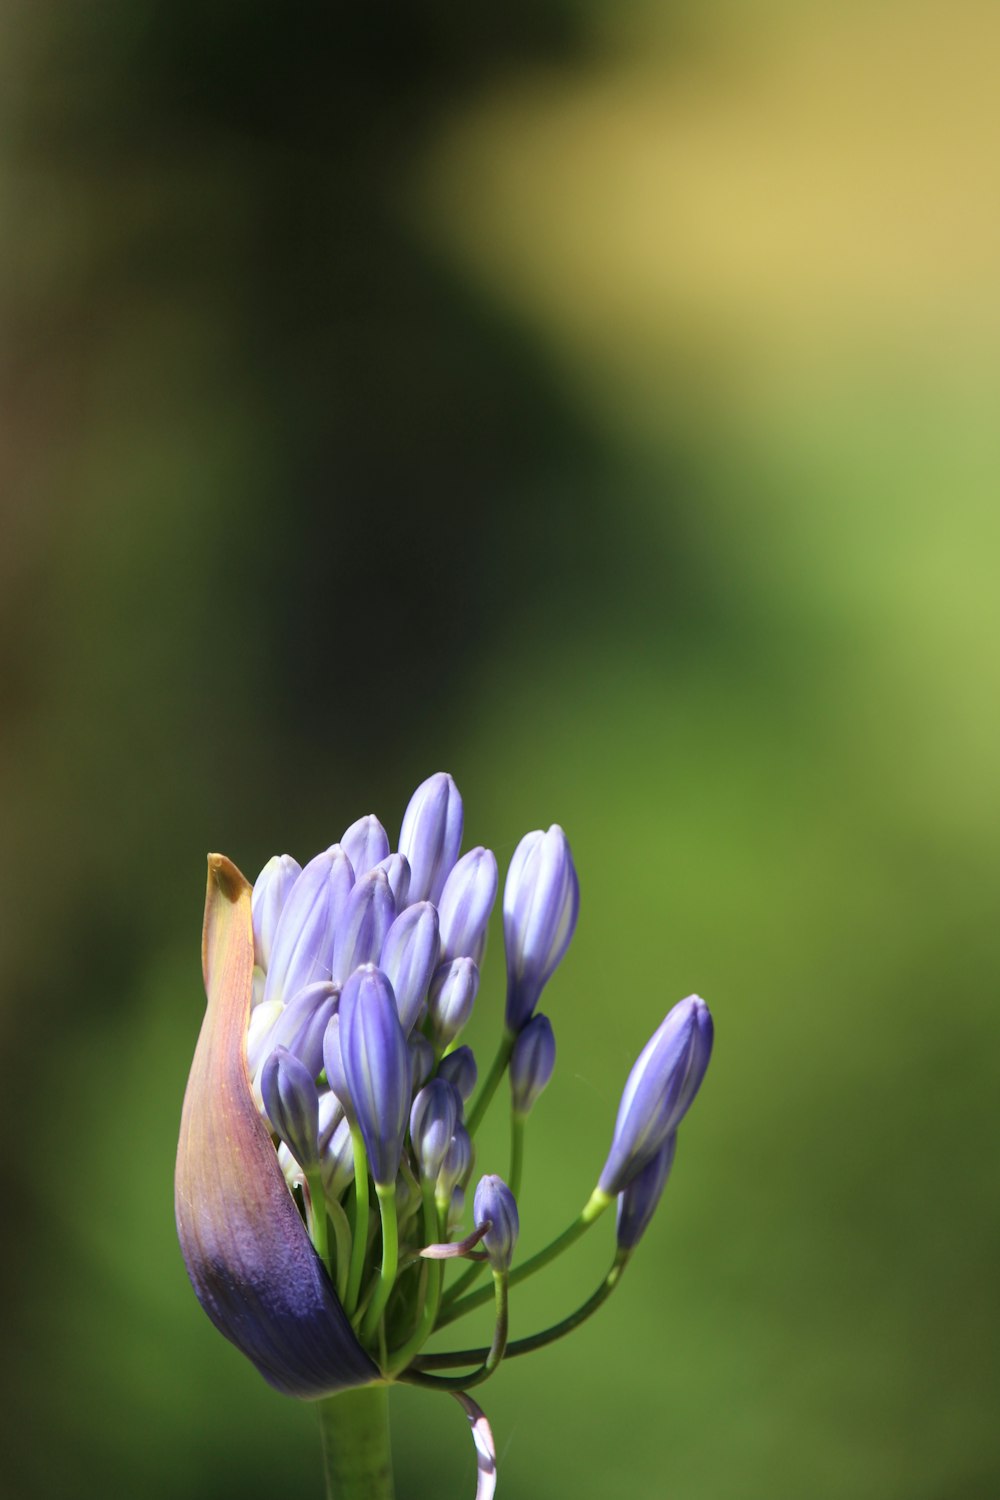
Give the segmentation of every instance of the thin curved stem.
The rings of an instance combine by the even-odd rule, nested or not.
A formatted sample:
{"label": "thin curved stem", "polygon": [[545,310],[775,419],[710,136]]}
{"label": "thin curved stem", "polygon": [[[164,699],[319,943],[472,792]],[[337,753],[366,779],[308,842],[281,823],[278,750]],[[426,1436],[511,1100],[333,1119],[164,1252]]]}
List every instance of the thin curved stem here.
{"label": "thin curved stem", "polygon": [[398,1264],[398,1229],[396,1209],[395,1182],[386,1186],[376,1183],[376,1193],[380,1210],[382,1237],[382,1255],[379,1281],[362,1325],[363,1337],[367,1339],[372,1336],[384,1311],[396,1279]]}
{"label": "thin curved stem", "polygon": [[[619,1250],[605,1278],[587,1301],[561,1321],[536,1334],[508,1343],[504,1357],[508,1359],[532,1352],[553,1342],[571,1332],[595,1313],[616,1287],[630,1259],[631,1251]],[[487,1358],[490,1351],[484,1347],[419,1356],[415,1363],[417,1370],[423,1372],[479,1364]]]}
{"label": "thin curved stem", "polygon": [[354,1160],[356,1198],[355,1203],[354,1233],[345,1307],[349,1315],[356,1309],[359,1296],[367,1244],[369,1213],[369,1198],[367,1156],[360,1128],[356,1124],[351,1131]]}

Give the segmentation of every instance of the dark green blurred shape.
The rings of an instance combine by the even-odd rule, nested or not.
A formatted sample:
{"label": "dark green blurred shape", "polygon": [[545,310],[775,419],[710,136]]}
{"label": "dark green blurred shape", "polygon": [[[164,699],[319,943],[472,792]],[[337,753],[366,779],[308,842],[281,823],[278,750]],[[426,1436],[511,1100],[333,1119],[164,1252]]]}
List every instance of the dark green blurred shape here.
{"label": "dark green blurred shape", "polygon": [[[12,11],[2,20],[3,206],[4,549],[0,576],[6,1007],[5,1447],[0,1492],[15,1499],[317,1494],[319,1450],[309,1411],[276,1397],[212,1329],[193,1300],[174,1240],[170,1180],[181,1096],[202,1010],[198,954],[205,849],[224,850],[251,876],[275,849],[308,856],[370,808],[395,832],[409,789],[432,769],[451,769],[465,794],[469,840],[492,843],[504,868],[522,831],[558,819],[571,835],[583,888],[580,931],[547,999],[560,1061],[529,1134],[521,1235],[527,1252],[562,1227],[594,1185],[629,1064],[670,1003],[696,988],[716,1013],[718,1048],[659,1215],[613,1303],[571,1341],[503,1370],[486,1392],[508,1495],[978,1500],[997,1493],[996,870],[995,612],[982,590],[997,537],[995,408],[977,367],[943,405],[926,370],[887,363],[847,371],[831,393],[788,401],[788,427],[734,445],[723,393],[689,434],[646,439],[599,420],[536,331],[430,250],[412,227],[413,179],[439,128],[522,72],[583,79],[604,57],[583,9],[522,5],[473,18],[430,5],[350,13],[138,4]],[[471,1492],[472,1452],[454,1404],[403,1390],[395,1413],[400,1498]],[[571,1310],[604,1272],[609,1235],[596,1238],[513,1302],[515,1335]],[[495,930],[471,1040],[487,1055],[501,1015],[503,953]],[[483,1133],[482,1170],[505,1169],[500,1120]]]}

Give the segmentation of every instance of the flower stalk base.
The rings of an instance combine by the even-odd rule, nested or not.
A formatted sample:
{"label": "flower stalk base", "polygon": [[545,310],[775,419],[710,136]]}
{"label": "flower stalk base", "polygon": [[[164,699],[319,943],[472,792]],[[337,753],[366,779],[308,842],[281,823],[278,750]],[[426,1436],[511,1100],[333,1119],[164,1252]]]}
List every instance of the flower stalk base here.
{"label": "flower stalk base", "polygon": [[316,1403],[321,1432],[327,1500],[393,1500],[394,1490],[389,1432],[388,1385],[373,1384],[359,1389],[346,1391]]}

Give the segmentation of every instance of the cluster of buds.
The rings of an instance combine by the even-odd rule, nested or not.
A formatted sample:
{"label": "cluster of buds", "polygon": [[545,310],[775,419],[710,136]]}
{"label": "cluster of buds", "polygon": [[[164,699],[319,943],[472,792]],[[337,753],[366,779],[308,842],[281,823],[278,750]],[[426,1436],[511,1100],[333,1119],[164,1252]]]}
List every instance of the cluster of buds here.
{"label": "cluster of buds", "polygon": [[[227,859],[211,856],[203,954],[208,1007],[186,1094],[176,1177],[177,1225],[187,1267],[198,1298],[216,1325],[280,1391],[311,1400],[374,1382],[402,1381],[448,1390],[462,1401],[478,1439],[481,1496],[492,1491],[492,1452],[484,1417],[465,1392],[491,1375],[503,1359],[539,1347],[573,1328],[608,1296],[653,1215],[673,1163],[677,1127],[694,1099],[709,1061],[713,1027],[706,1004],[694,995],[674,1006],[641,1054],[625,1086],[606,1164],[578,1219],[552,1244],[516,1264],[525,1123],[555,1069],[554,1029],[537,1004],[572,940],[580,899],[568,840],[559,826],[525,835],[512,857],[502,897],[507,979],[505,1022],[494,1063],[479,1086],[476,1058],[460,1038],[475,1002],[499,873],[493,853],[479,846],[462,855],[463,806],[452,777],[438,772],[419,787],[405,811],[395,851],[377,817],[365,816],[303,867],[286,854],[269,860],[252,888]],[[585,1307],[538,1335],[509,1341],[508,1289],[560,1254],[612,1204],[617,1204],[617,1251],[609,1274]],[[510,1077],[510,1152],[508,1176],[480,1176],[467,1223],[476,1131],[505,1073]],[[432,1334],[493,1296],[495,1332],[488,1348],[426,1353]],[[448,1262],[463,1260],[462,1274],[446,1285]],[[440,1376],[432,1371],[463,1367],[466,1375]],[[473,1287],[488,1268],[493,1286]]]}

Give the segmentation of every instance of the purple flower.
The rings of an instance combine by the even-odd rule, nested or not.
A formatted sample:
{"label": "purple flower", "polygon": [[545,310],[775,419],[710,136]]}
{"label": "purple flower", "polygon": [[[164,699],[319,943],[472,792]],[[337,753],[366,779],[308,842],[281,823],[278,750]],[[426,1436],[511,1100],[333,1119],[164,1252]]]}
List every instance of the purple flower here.
{"label": "purple flower", "polygon": [[395,918],[395,907],[386,872],[380,869],[372,869],[357,881],[349,895],[339,919],[335,935],[332,958],[332,978],[341,985],[357,967],[376,961]]}
{"label": "purple flower", "polygon": [[542,991],[564,955],[575,930],[579,904],[578,881],[568,841],[562,829],[554,824],[547,832],[537,831],[527,834],[518,845],[509,867],[504,892],[503,915],[508,977],[506,1024],[509,1032],[518,1033],[530,1017]]}
{"label": "purple flower", "polygon": [[466,955],[480,965],[485,948],[487,923],[495,901],[498,879],[496,859],[492,851],[480,846],[466,853],[453,868],[446,881],[438,904],[440,924],[441,956],[444,961]]}
{"label": "purple flower", "polygon": [[453,1085],[441,1078],[436,1078],[419,1091],[414,1099],[410,1115],[410,1137],[422,1175],[432,1181],[437,1178],[460,1116],[461,1101]]}
{"label": "purple flower", "polygon": [[463,1102],[469,1099],[477,1082],[478,1070],[474,1054],[469,1046],[463,1045],[456,1048],[443,1057],[438,1067],[438,1077],[445,1079],[453,1084]]}
{"label": "purple flower", "polygon": [[495,1271],[507,1271],[510,1266],[519,1232],[519,1218],[515,1198],[509,1187],[498,1175],[486,1175],[480,1179],[475,1192],[473,1214],[477,1229],[489,1220],[491,1227],[483,1237],[482,1244]]}
{"label": "purple flower", "polygon": [[435,1042],[439,1049],[443,1049],[458,1035],[469,1019],[478,990],[479,972],[472,958],[459,958],[441,966],[432,979],[428,995],[428,1009]]}
{"label": "purple flower", "polygon": [[356,875],[359,879],[387,859],[390,847],[387,834],[376,816],[369,814],[357,820],[346,830],[341,839],[341,846],[350,859]]}
{"label": "purple flower", "polygon": [[411,870],[409,901],[414,902],[429,900],[437,904],[445,882],[457,859],[461,845],[463,826],[462,800],[453,779],[446,773],[438,772],[422,783],[413,794],[403,818],[399,838],[399,850],[408,860]]}
{"label": "purple flower", "polygon": [[518,1035],[513,1048],[509,1064],[512,1106],[515,1115],[527,1116],[550,1080],[554,1070],[556,1053],[554,1035],[548,1018],[540,1013],[532,1017]]}
{"label": "purple flower", "polygon": [[312,1078],[316,1078],[323,1067],[323,1041],[328,1022],[338,1007],[340,987],[330,982],[322,982],[308,986],[294,995],[274,1024],[269,1037],[269,1049],[284,1047],[298,1058]]}
{"label": "purple flower", "polygon": [[252,912],[256,963],[266,971],[269,964],[275,929],[282,909],[293,886],[301,873],[301,867],[291,855],[274,855],[264,866],[253,887]]}
{"label": "purple flower", "polygon": [[421,902],[410,906],[397,917],[385,938],[378,963],[392,986],[404,1032],[408,1034],[416,1023],[425,999],[431,978],[438,964],[439,948],[439,923],[437,909],[430,902]]}
{"label": "purple flower", "polygon": [[371,963],[355,971],[343,988],[339,1011],[340,1050],[347,1085],[368,1156],[369,1167],[377,1186],[393,1185],[399,1168],[408,1119],[411,1093],[410,1056],[391,986],[385,975]]}
{"label": "purple flower", "polygon": [[707,1069],[712,1047],[713,1024],[706,1002],[693,995],[674,1006],[643,1050],[632,1069],[621,1098],[611,1148],[599,1181],[600,1191],[616,1197],[655,1155],[689,1109]]}
{"label": "purple flower", "polygon": [[376,867],[385,871],[392,893],[397,912],[402,912],[407,904],[411,874],[409,863],[403,855],[396,852],[379,862]]}
{"label": "purple flower", "polygon": [[231,862],[217,854],[210,857],[203,953],[208,1005],[186,1091],[177,1158],[175,1203],[178,1234],[187,1270],[197,1297],[215,1326],[254,1363],[268,1382],[287,1394],[311,1399],[375,1380],[380,1372],[356,1339],[284,1180],[270,1134],[255,1105],[250,1088],[245,1053],[254,957],[250,886]]}
{"label": "purple flower", "polygon": [[632,1251],[645,1232],[658,1204],[670,1174],[676,1149],[676,1132],[670,1134],[657,1152],[619,1194],[617,1212],[617,1242],[620,1249]]}
{"label": "purple flower", "polygon": [[261,1077],[261,1092],[269,1120],[275,1132],[285,1143],[302,1168],[308,1172],[318,1165],[318,1094],[313,1077],[296,1056],[279,1046],[265,1062]]}
{"label": "purple flower", "polygon": [[334,933],[354,883],[354,871],[349,859],[340,846],[335,845],[306,864],[287,897],[276,925],[263,996],[264,1001],[288,998],[311,983],[331,978]]}

